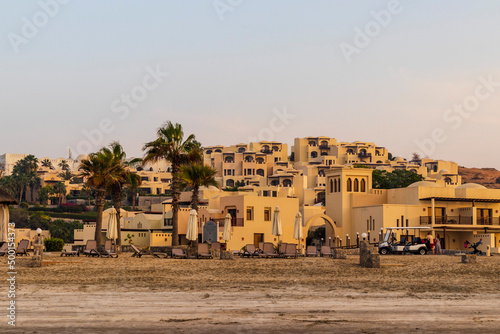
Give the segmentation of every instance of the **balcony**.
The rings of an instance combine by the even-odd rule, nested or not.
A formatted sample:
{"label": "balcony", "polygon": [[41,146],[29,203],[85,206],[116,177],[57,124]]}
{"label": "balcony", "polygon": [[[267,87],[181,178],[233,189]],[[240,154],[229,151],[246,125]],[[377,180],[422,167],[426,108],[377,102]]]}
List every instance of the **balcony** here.
{"label": "balcony", "polygon": [[[436,216],[435,219],[435,224],[439,224],[460,225],[472,225],[473,221],[472,222],[472,217],[462,216]],[[430,216],[421,216],[420,219],[420,224],[423,225],[430,225],[432,221],[432,217]]]}
{"label": "balcony", "polygon": [[[242,218],[231,218],[231,226],[234,227],[244,227],[244,219]],[[211,220],[217,223],[218,221],[219,225],[219,230],[222,231],[223,231],[225,220],[225,218],[213,218]]]}
{"label": "balcony", "polygon": [[478,217],[477,220],[477,225],[500,225],[500,218],[498,217]]}
{"label": "balcony", "polygon": [[329,148],[328,144],[323,144],[319,145],[319,148],[323,150],[324,149],[329,149]]}
{"label": "balcony", "polygon": [[265,154],[271,154],[272,152],[272,150],[270,149],[261,149],[261,152]]}
{"label": "balcony", "polygon": [[360,158],[371,158],[372,154],[370,153],[359,153],[358,156]]}

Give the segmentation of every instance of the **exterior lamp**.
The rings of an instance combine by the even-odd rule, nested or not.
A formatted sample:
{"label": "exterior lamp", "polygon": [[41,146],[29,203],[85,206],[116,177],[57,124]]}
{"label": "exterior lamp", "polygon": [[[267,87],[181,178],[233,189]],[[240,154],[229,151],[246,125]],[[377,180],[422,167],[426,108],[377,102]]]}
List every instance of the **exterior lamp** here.
{"label": "exterior lamp", "polygon": [[38,235],[39,237],[42,232],[42,229],[40,228],[38,228],[37,227],[36,232]]}
{"label": "exterior lamp", "polygon": [[361,238],[362,236],[363,240],[366,240],[367,234],[366,233],[362,233]]}

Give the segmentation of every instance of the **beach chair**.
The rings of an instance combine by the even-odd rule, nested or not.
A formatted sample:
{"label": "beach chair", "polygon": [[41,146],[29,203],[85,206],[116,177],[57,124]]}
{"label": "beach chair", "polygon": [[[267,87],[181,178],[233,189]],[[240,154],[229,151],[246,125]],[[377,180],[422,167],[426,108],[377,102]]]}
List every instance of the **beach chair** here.
{"label": "beach chair", "polygon": [[280,256],[284,256],[285,252],[286,254],[287,243],[281,243],[279,246],[279,254]]}
{"label": "beach chair", "polygon": [[324,257],[325,256],[333,256],[333,253],[330,247],[328,246],[322,246],[320,250],[320,256]]}
{"label": "beach chair", "polygon": [[198,252],[197,257],[200,258],[213,258],[213,257],[209,250],[209,245],[205,243],[202,243],[198,244]]}
{"label": "beach chair", "polygon": [[84,249],[83,254],[88,257],[90,256],[94,257],[96,256],[98,257],[100,255],[97,249],[97,242],[94,240],[88,240]]}
{"label": "beach chair", "polygon": [[130,245],[134,252],[132,255],[132,257],[136,257],[140,258],[145,255],[150,255],[157,258],[160,258],[160,255],[164,255],[163,253],[153,252],[149,250],[143,249],[145,250],[140,250],[137,246],[133,245]]}
{"label": "beach chair", "polygon": [[184,249],[180,248],[173,248],[172,251],[172,258],[183,258],[187,259],[187,255]]}
{"label": "beach chair", "polygon": [[247,257],[253,257],[257,255],[258,255],[257,249],[256,248],[254,244],[247,244],[245,247],[246,250],[242,253],[242,256]]}
{"label": "beach chair", "polygon": [[6,242],[0,246],[0,256],[4,256],[7,253],[8,249],[8,243]]}
{"label": "beach chair", "polygon": [[99,251],[101,257],[112,258],[117,258],[118,256],[118,255],[114,249],[113,249],[111,240],[106,240],[104,247],[105,248]]}
{"label": "beach chair", "polygon": [[27,249],[29,245],[29,240],[25,239],[24,239],[20,241],[16,251],[16,255],[28,255],[27,250]]}
{"label": "beach chair", "polygon": [[76,251],[67,251],[65,248],[61,253],[60,257],[66,256],[64,257],[73,256],[79,256],[79,252],[78,250]]}
{"label": "beach chair", "polygon": [[260,257],[275,257],[279,255],[275,253],[274,246],[272,243],[270,243],[266,242],[263,244],[263,248],[262,253],[259,254]]}
{"label": "beach chair", "polygon": [[306,256],[311,256],[316,257],[317,255],[317,250],[316,246],[308,246],[306,250]]}
{"label": "beach chair", "polygon": [[283,257],[288,258],[292,258],[290,257],[296,258],[298,257],[297,246],[296,244],[287,244],[286,247]]}
{"label": "beach chair", "polygon": [[216,250],[221,250],[221,243],[219,242],[212,242],[211,245],[211,249]]}
{"label": "beach chair", "polygon": [[258,245],[257,251],[258,253],[262,253],[263,252],[264,242],[259,242]]}

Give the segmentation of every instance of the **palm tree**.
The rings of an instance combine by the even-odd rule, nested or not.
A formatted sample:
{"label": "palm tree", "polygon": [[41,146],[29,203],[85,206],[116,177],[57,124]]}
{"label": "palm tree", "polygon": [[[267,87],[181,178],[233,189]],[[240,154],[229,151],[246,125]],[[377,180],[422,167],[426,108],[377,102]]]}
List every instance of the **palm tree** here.
{"label": "palm tree", "polygon": [[[108,156],[110,156],[112,161],[114,172],[116,175],[108,185],[108,190],[111,194],[114,208],[117,210],[116,216],[118,224],[119,224],[121,217],[121,210],[123,195],[123,186],[129,182],[135,182],[137,174],[127,169],[127,167],[130,163],[134,163],[134,159],[130,162],[126,162],[126,154],[123,150],[122,146],[117,142],[112,142],[109,146],[109,148],[103,148],[102,152]],[[118,227],[118,245],[121,245],[121,229]]]}
{"label": "palm tree", "polygon": [[66,195],[66,187],[64,183],[63,182],[59,182],[54,185],[53,190],[54,194],[56,194],[58,198],[58,205],[60,206],[62,203],[63,199]]}
{"label": "palm tree", "polygon": [[210,186],[214,186],[218,187],[219,185],[214,178],[217,172],[217,170],[209,166],[204,165],[199,163],[193,163],[186,165],[182,166],[179,175],[180,182],[182,187],[184,188],[188,187],[192,189],[191,205],[192,209],[198,211],[199,195],[199,188],[203,186],[206,187]]}
{"label": "palm tree", "polygon": [[58,164],[59,168],[60,166],[62,170],[69,170],[69,165],[66,160],[63,160]]}
{"label": "palm tree", "polygon": [[156,162],[164,159],[170,162],[172,166],[172,173],[173,177],[171,186],[172,190],[172,246],[178,246],[178,217],[180,194],[179,170],[182,165],[189,161],[189,152],[196,146],[195,137],[192,133],[184,141],[184,133],[181,125],[177,123],[174,125],[169,121],[157,130],[157,134],[158,138],[154,141],[146,143],[143,148],[145,155],[143,160],[143,164],[150,162]]}
{"label": "palm tree", "polygon": [[54,168],[51,161],[48,159],[43,159],[41,162],[41,166],[44,167],[51,168],[49,169],[54,169]]}
{"label": "palm tree", "polygon": [[72,179],[73,177],[72,172],[66,169],[62,172],[57,174],[60,178],[66,181],[68,181]]}
{"label": "palm tree", "polygon": [[126,184],[128,185],[132,198],[132,209],[134,212],[136,204],[137,194],[139,188],[142,183],[142,179],[141,178],[138,174],[134,172],[131,172],[127,174],[127,179]]}
{"label": "palm tree", "polygon": [[102,245],[101,235],[102,227],[102,219],[105,197],[110,184],[118,181],[123,177],[123,173],[120,172],[120,167],[114,163],[113,155],[103,150],[96,153],[91,153],[87,159],[82,160],[79,169],[81,171],[80,176],[85,178],[86,185],[96,191],[95,200],[95,205],[97,213],[95,239],[98,245]]}

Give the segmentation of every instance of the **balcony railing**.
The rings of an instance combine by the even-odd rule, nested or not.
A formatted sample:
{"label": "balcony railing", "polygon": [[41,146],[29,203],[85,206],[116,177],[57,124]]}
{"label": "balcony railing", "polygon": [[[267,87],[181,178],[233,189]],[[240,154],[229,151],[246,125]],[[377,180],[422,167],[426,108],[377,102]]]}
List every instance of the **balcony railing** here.
{"label": "balcony railing", "polygon": [[273,153],[272,152],[272,150],[270,149],[261,149],[261,152],[267,154]]}
{"label": "balcony railing", "polygon": [[[231,218],[231,226],[236,227],[244,227],[244,219],[242,218]],[[219,229],[222,231],[224,227],[225,219],[226,218],[215,218],[211,220],[217,223],[218,221],[219,225]]]}
{"label": "balcony railing", "polygon": [[367,158],[372,156],[371,153],[359,153],[358,156],[360,158]]}
{"label": "balcony railing", "polygon": [[[454,225],[452,224],[463,225],[472,225],[472,217],[462,216],[436,216],[435,219],[435,224],[449,224]],[[431,224],[432,220],[432,216],[421,216],[420,219],[420,224],[422,225],[426,225]]]}
{"label": "balcony railing", "polygon": [[500,218],[498,217],[478,217],[477,220],[477,225],[500,225]]}
{"label": "balcony railing", "polygon": [[329,145],[327,144],[322,144],[318,146],[320,147],[318,148],[323,149],[329,149]]}

